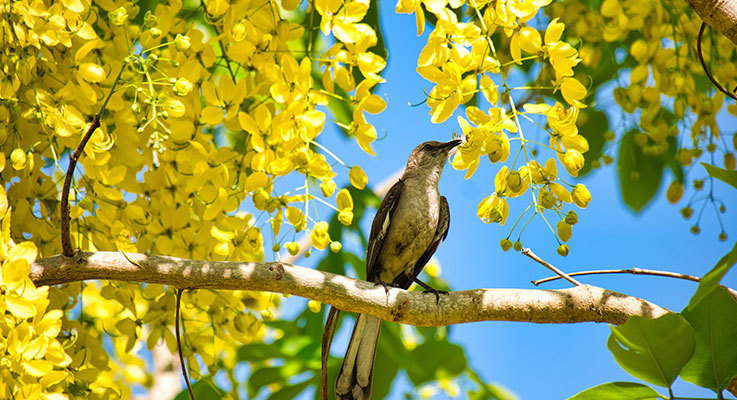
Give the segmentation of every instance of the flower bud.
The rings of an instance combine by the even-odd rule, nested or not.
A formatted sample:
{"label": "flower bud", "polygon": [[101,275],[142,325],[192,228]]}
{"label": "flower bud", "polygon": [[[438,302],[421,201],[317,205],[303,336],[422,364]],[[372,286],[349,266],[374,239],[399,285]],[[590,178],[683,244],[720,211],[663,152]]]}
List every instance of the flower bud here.
{"label": "flower bud", "polygon": [[339,212],[338,219],[342,224],[346,226],[350,226],[352,222],[354,216],[352,210],[350,209],[346,209]]}
{"label": "flower bud", "polygon": [[682,215],[685,219],[689,219],[692,215],[693,213],[693,209],[689,207],[686,207],[680,210],[680,211]]}
{"label": "flower bud", "polygon": [[149,28],[154,27],[158,25],[158,17],[151,12],[152,11],[147,11],[144,17],[144,27]]}
{"label": "flower bud", "polygon": [[666,197],[668,201],[672,204],[677,203],[681,198],[683,194],[684,189],[682,184],[677,181],[673,181],[668,188],[666,193]]}
{"label": "flower bud", "polygon": [[188,95],[192,91],[193,87],[192,83],[185,78],[178,78],[174,84],[173,89],[174,94],[182,97]]}
{"label": "flower bud", "polygon": [[272,247],[272,251],[275,252],[279,252],[281,249],[281,247],[279,243],[275,243]]}
{"label": "flower bud", "polygon": [[570,225],[574,225],[578,222],[577,213],[573,210],[569,210],[567,214],[564,219],[566,223]]}
{"label": "flower bud", "polygon": [[703,188],[704,182],[703,180],[699,180],[697,179],[693,181],[693,185],[694,189],[699,190],[700,190]]}
{"label": "flower bud", "polygon": [[271,321],[273,318],[273,314],[270,310],[266,309],[268,310],[261,310],[261,313],[260,311],[263,320],[266,321]]}
{"label": "flower bud", "polygon": [[571,193],[573,200],[574,204],[575,204],[580,208],[586,208],[592,198],[590,193],[584,184],[578,184],[572,189]]}
{"label": "flower bud", "polygon": [[368,181],[367,175],[365,173],[361,168],[361,167],[356,165],[351,168],[349,172],[349,180],[352,186],[360,190],[364,189]]}
{"label": "flower bud", "polygon": [[695,225],[690,228],[691,233],[695,234],[699,234],[700,233],[700,229],[698,225]]}
{"label": "flower bud", "polygon": [[734,154],[730,152],[724,154],[724,163],[725,169],[730,170],[735,170],[737,167],[737,161],[735,158]]}
{"label": "flower bud", "polygon": [[299,245],[297,242],[291,241],[293,242],[286,242],[285,247],[288,251],[290,255],[294,256],[298,254],[300,249]]}
{"label": "flower bud", "polygon": [[310,311],[314,313],[318,313],[320,312],[322,303],[319,302],[314,300],[309,300],[307,306]]}
{"label": "flower bud", "polygon": [[523,181],[521,176],[518,171],[511,171],[507,176],[506,181],[507,179],[507,187],[512,193],[516,193],[520,192],[523,188]]}
{"label": "flower bud", "polygon": [[582,169],[584,165],[584,158],[581,152],[577,150],[573,149],[568,149],[564,155],[562,162],[569,174],[575,177],[578,175],[578,171]]}
{"label": "flower bud", "polygon": [[692,161],[692,153],[689,149],[683,148],[681,148],[676,155],[676,159],[680,164],[684,166],[688,166],[691,165]]}
{"label": "flower bud", "polygon": [[[149,31],[151,35],[152,38],[155,39],[159,38],[162,34],[162,32],[159,28],[153,27],[154,28],[150,28]],[[153,59],[153,61],[156,61],[156,59]],[[150,60],[150,55],[149,58]]]}
{"label": "flower bud", "polygon": [[557,227],[557,233],[559,237],[563,242],[567,242],[571,237],[572,236],[572,232],[571,225],[567,223],[563,220],[562,220],[557,223],[556,229]]}
{"label": "flower bud", "polygon": [[520,241],[516,241],[513,246],[514,250],[517,251],[521,251],[523,247],[521,242]]}
{"label": "flower bud", "polygon": [[178,51],[184,51],[190,48],[190,40],[189,36],[178,34],[177,34],[174,41],[175,47]]}
{"label": "flower bud", "polygon": [[505,238],[500,240],[500,246],[502,249],[502,250],[506,252],[507,251],[511,248],[512,248],[513,244],[510,240]]}
{"label": "flower bud", "polygon": [[108,18],[111,24],[115,26],[121,26],[126,23],[128,17],[128,13],[125,7],[121,7],[117,9],[108,13]]}
{"label": "flower bud", "polygon": [[726,241],[728,237],[726,232],[721,232],[718,237],[721,242]]}
{"label": "flower bud", "polygon": [[545,209],[551,209],[555,207],[557,202],[557,199],[553,193],[545,189],[541,189],[538,193],[538,202],[541,207]]}
{"label": "flower bud", "polygon": [[569,246],[564,244],[562,244],[556,249],[557,253],[562,256],[567,256],[567,255],[569,252]]}
{"label": "flower bud", "polygon": [[11,164],[15,170],[21,170],[26,167],[27,159],[26,153],[20,148],[16,148],[11,152],[10,157]]}
{"label": "flower bud", "polygon": [[336,186],[335,182],[331,179],[325,179],[321,182],[320,187],[321,191],[324,197],[328,198],[329,197],[333,194],[336,187]]}
{"label": "flower bud", "polygon": [[342,247],[342,246],[341,242],[337,241],[333,241],[330,245],[330,251],[334,253],[338,253],[341,251]]}

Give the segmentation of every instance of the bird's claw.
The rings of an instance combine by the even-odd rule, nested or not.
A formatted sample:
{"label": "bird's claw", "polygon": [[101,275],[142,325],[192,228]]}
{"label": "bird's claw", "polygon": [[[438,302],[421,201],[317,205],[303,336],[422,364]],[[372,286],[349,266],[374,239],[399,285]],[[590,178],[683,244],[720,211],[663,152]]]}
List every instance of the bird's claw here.
{"label": "bird's claw", "polygon": [[445,295],[449,295],[449,292],[447,291],[432,289],[425,289],[423,293],[431,293],[435,295],[436,299],[436,305],[440,304],[439,303],[439,295],[441,294]]}
{"label": "bird's claw", "polygon": [[397,284],[393,284],[395,283],[389,284],[382,282],[375,282],[375,286],[377,286],[381,285],[384,289],[387,296],[388,297],[389,292],[389,288],[397,288],[400,286]]}

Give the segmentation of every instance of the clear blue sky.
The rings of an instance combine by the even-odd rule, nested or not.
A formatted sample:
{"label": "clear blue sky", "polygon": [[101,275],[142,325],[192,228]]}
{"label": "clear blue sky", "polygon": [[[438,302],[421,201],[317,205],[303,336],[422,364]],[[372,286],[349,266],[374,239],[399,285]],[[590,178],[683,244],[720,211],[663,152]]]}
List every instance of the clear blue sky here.
{"label": "clear blue sky", "polygon": [[[579,210],[579,222],[574,228],[569,257],[563,258],[555,253],[556,243],[540,218],[532,222],[525,231],[522,243],[564,271],[636,267],[668,270],[702,276],[731,248],[737,235],[737,191],[722,184],[715,185],[717,196],[728,206],[723,218],[729,237],[727,242],[718,242],[719,226],[710,207],[700,222],[702,233],[696,237],[688,231],[693,222],[681,218],[678,207],[665,202],[664,191],[672,177],[666,177],[654,203],[639,214],[634,214],[624,205],[619,192],[615,165],[593,171],[582,179],[592,193],[594,199],[586,210]],[[592,386],[615,380],[637,381],[619,368],[605,346],[610,329],[607,324],[544,325],[525,323],[486,322],[453,326],[450,337],[465,347],[469,361],[487,382],[499,382],[523,399],[563,399]],[[371,184],[376,184],[403,166],[411,149],[425,140],[450,140],[452,131],[461,132],[454,117],[439,125],[430,124],[427,105],[409,107],[409,103],[420,103],[433,86],[415,72],[416,61],[430,30],[429,25],[422,37],[417,38],[414,16],[394,14],[395,1],[381,1],[381,15],[390,61],[384,75],[387,80],[376,92],[388,101],[387,110],[371,119],[383,139],[374,143],[376,158],[362,153],[353,142],[340,139],[336,133],[328,130],[320,137],[337,154],[364,167]],[[529,281],[551,275],[544,268],[512,250],[503,254],[498,244],[526,204],[512,201],[508,226],[486,225],[476,217],[477,203],[493,191],[493,179],[500,165],[491,165],[482,158],[482,165],[471,180],[464,180],[464,174],[447,165],[441,181],[441,191],[449,200],[452,218],[449,236],[435,255],[443,267],[442,275],[454,290],[481,288],[535,288]],[[675,311],[681,311],[696,288],[694,283],[665,278],[625,275],[580,278],[583,282],[647,299]],[[708,397],[712,394],[680,380],[674,388],[675,395]],[[391,399],[400,399],[408,384],[405,378],[393,390]],[[737,288],[737,274],[733,270],[722,283]],[[699,165],[691,171],[696,178],[707,175]],[[722,127],[735,126],[735,119],[721,118]],[[543,286],[550,289],[568,287],[559,281]],[[344,339],[339,336],[333,351],[339,353]],[[305,266],[320,258],[318,254],[308,262],[299,262]]]}

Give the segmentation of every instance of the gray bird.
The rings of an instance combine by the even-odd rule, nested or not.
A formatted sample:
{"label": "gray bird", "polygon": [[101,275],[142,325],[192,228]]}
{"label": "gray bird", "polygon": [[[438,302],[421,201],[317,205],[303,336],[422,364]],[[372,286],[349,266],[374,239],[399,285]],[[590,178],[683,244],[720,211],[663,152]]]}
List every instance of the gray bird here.
{"label": "gray bird", "polygon": [[[413,281],[437,296],[438,292],[419,280],[417,276],[447,235],[450,219],[447,199],[439,194],[438,183],[449,152],[462,141],[453,140],[445,143],[434,141],[425,142],[416,147],[410,155],[403,175],[390,189],[381,203],[372,224],[367,250],[366,265],[367,281],[407,289]],[[359,314],[335,385],[335,394],[338,399],[365,400],[370,399],[374,360],[382,320],[371,315]]]}

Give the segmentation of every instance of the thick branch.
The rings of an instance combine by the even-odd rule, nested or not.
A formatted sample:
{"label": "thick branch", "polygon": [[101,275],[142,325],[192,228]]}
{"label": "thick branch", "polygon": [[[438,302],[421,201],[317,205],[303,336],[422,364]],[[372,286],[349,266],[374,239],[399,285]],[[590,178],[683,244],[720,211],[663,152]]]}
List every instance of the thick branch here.
{"label": "thick branch", "polygon": [[701,18],[705,22],[737,45],[737,2],[730,0],[688,0],[689,5]]}
{"label": "thick branch", "polygon": [[112,252],[83,252],[73,259],[59,255],[38,260],[31,267],[31,279],[38,285],[51,285],[93,279],[100,279],[167,284],[179,288],[198,289],[255,290],[296,295],[329,304],[346,311],[366,313],[388,320],[418,326],[439,326],[470,322],[496,320],[547,323],[602,322],[622,324],[632,315],[654,318],[666,314],[667,310],[644,300],[596,287],[585,285],[563,290],[481,289],[454,292],[441,296],[438,305],[433,295],[390,288],[387,294],[382,286],[330,273],[283,263],[218,262],[187,260],[173,257],[127,254]]}

